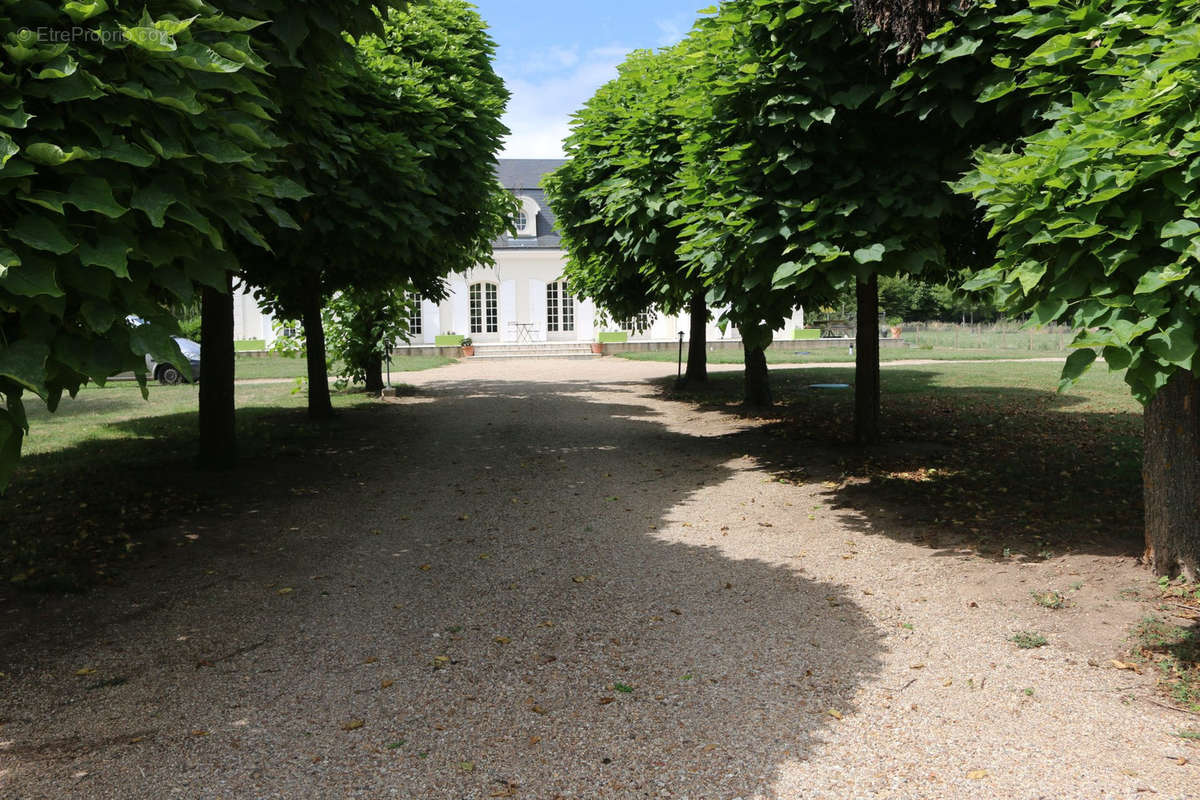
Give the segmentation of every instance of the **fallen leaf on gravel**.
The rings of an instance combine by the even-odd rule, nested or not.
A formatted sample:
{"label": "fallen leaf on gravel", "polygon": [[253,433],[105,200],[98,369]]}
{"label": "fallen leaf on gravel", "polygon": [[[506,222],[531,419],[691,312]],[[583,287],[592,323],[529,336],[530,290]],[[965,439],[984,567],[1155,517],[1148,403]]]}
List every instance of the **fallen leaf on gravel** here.
{"label": "fallen leaf on gravel", "polygon": [[615,697],[603,697],[598,700],[600,705],[606,705],[615,702]]}
{"label": "fallen leaf on gravel", "polygon": [[143,742],[146,738],[143,736],[139,736],[134,738],[129,741],[129,744],[137,744]]}
{"label": "fallen leaf on gravel", "polygon": [[474,762],[466,761],[460,763],[460,769],[465,772],[470,772],[474,771],[475,767]]}
{"label": "fallen leaf on gravel", "polygon": [[498,636],[494,638],[494,642],[502,645],[510,643],[511,641],[510,637],[502,636]]}
{"label": "fallen leaf on gravel", "polygon": [[97,671],[95,668],[83,668],[76,671],[74,675],[81,676],[85,676],[93,674]]}
{"label": "fallen leaf on gravel", "polygon": [[915,670],[923,669],[926,665],[923,663],[918,663],[910,666],[910,669]]}
{"label": "fallen leaf on gravel", "polygon": [[547,709],[546,709],[539,705],[535,705],[530,709],[535,713],[540,715],[544,715],[548,713]]}
{"label": "fallen leaf on gravel", "polygon": [[989,777],[989,772],[985,768],[968,772],[966,778],[973,780],[980,780]]}
{"label": "fallen leaf on gravel", "polygon": [[843,714],[839,711],[835,709],[830,709],[827,713],[829,716],[841,721],[844,717]]}
{"label": "fallen leaf on gravel", "polygon": [[529,738],[529,743],[532,747],[532,745],[536,745],[541,742],[541,737],[534,735]]}
{"label": "fallen leaf on gravel", "polygon": [[427,563],[425,564],[420,565],[419,569],[423,571],[427,571],[431,569],[431,565]]}
{"label": "fallen leaf on gravel", "polygon": [[718,746],[714,744],[709,744],[702,748],[702,752],[710,752],[714,751]]}
{"label": "fallen leaf on gravel", "polygon": [[190,732],[192,736],[199,737],[208,736],[209,732],[206,730],[197,729]]}
{"label": "fallen leaf on gravel", "polygon": [[492,798],[497,798],[516,797],[517,784],[508,784],[505,789],[496,791],[488,796]]}
{"label": "fallen leaf on gravel", "polygon": [[340,728],[344,731],[354,731],[363,728],[365,724],[365,720],[360,719],[356,719],[343,723]]}
{"label": "fallen leaf on gravel", "polygon": [[386,689],[391,687],[395,684],[393,680],[385,680],[381,682],[381,688]]}
{"label": "fallen leaf on gravel", "polygon": [[463,514],[462,514],[458,516],[458,520],[461,521],[466,521],[470,519],[469,515]]}
{"label": "fallen leaf on gravel", "polygon": [[376,657],[370,657],[365,660],[364,664],[373,664],[378,662],[378,658]]}
{"label": "fallen leaf on gravel", "polygon": [[1137,671],[1137,665],[1113,659],[1110,663],[1115,669],[1122,670]]}
{"label": "fallen leaf on gravel", "polygon": [[286,595],[291,593],[295,590],[290,587],[285,587],[277,590],[277,594],[282,595]]}
{"label": "fallen leaf on gravel", "polygon": [[572,580],[576,583],[583,583],[587,581],[587,576],[575,576]]}

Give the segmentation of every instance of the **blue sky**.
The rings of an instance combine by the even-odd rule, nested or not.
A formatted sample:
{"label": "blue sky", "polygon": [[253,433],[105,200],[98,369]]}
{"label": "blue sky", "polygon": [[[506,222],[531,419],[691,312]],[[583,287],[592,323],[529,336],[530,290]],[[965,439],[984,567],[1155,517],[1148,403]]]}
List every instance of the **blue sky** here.
{"label": "blue sky", "polygon": [[503,155],[518,158],[561,157],[561,141],[567,133],[570,117],[601,85],[616,76],[616,67],[631,49],[664,47],[683,39],[698,15],[698,10],[712,4],[701,0],[605,0],[561,0],[552,3],[541,0],[473,0],[498,44],[496,68],[513,94],[505,122],[513,132]]}

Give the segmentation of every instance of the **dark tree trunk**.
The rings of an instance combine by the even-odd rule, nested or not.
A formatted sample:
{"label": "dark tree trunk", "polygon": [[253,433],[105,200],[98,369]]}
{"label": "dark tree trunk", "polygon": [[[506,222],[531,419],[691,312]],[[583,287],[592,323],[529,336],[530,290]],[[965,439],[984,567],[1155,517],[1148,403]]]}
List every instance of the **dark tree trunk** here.
{"label": "dark tree trunk", "polygon": [[372,354],[368,359],[364,366],[365,378],[365,384],[367,393],[373,395],[380,395],[384,389],[383,366],[383,358],[377,354]]}
{"label": "dark tree trunk", "polygon": [[199,389],[199,430],[200,436],[198,462],[201,468],[218,470],[231,468],[236,461],[235,403],[234,388],[235,370],[233,337],[234,333],[232,283],[232,275],[227,273],[224,291],[207,286],[202,289],[201,362]]}
{"label": "dark tree trunk", "polygon": [[695,291],[690,302],[690,334],[685,382],[690,383],[702,383],[707,381],[707,349],[706,344],[707,318],[706,291],[701,287]]}
{"label": "dark tree trunk", "polygon": [[743,343],[745,363],[745,402],[748,406],[764,408],[772,405],[773,400],[770,389],[765,350],[770,343],[771,331],[763,329],[763,325],[739,328]]}
{"label": "dark tree trunk", "polygon": [[326,359],[326,347],[321,313],[322,309],[322,298],[319,291],[310,291],[304,301],[303,320],[306,348],[308,383],[308,413],[310,418],[316,420],[329,420],[333,414],[329,389]]}
{"label": "dark tree trunk", "polygon": [[855,441],[866,446],[880,442],[880,378],[878,312],[878,277],[874,274],[867,280],[857,282],[857,313],[855,399]]}
{"label": "dark tree trunk", "polygon": [[1191,583],[1200,578],[1200,374],[1180,370],[1158,393],[1145,409],[1144,420],[1145,452],[1143,466],[1143,484],[1145,511],[1145,560],[1157,575],[1171,576],[1182,575]]}

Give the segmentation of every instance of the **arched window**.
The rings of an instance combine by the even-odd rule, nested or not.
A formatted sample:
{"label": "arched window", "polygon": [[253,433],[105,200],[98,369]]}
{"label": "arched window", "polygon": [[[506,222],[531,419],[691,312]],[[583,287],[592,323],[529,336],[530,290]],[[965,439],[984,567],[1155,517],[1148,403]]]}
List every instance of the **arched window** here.
{"label": "arched window", "polygon": [[536,238],[538,234],[537,227],[537,216],[540,210],[538,202],[527,196],[518,195],[519,209],[514,219],[517,238]]}
{"label": "arched window", "polygon": [[567,280],[561,280],[547,285],[547,332],[570,332],[575,330],[574,298],[568,293]]}
{"label": "arched window", "polygon": [[469,288],[469,306],[470,334],[498,333],[498,289],[496,284],[490,283],[474,283]]}
{"label": "arched window", "polygon": [[523,209],[518,211],[515,220],[515,226],[518,232],[518,234],[523,233],[528,226],[528,216]]}

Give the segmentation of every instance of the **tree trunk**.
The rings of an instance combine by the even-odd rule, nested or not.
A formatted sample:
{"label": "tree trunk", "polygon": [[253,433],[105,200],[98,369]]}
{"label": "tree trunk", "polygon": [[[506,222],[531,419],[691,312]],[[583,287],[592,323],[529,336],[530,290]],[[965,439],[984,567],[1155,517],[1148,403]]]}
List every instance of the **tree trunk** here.
{"label": "tree trunk", "polygon": [[858,444],[869,445],[880,442],[880,380],[878,310],[878,276],[873,273],[867,281],[858,280],[857,286],[856,372],[855,379],[855,439]]}
{"label": "tree trunk", "polygon": [[329,389],[326,359],[326,348],[321,311],[322,307],[320,291],[311,291],[305,299],[303,314],[303,323],[305,336],[308,382],[308,413],[310,418],[316,420],[329,420],[333,414]]}
{"label": "tree trunk", "polygon": [[1157,575],[1173,577],[1181,574],[1191,583],[1200,578],[1200,374],[1180,370],[1158,393],[1146,408],[1144,416],[1145,448],[1143,467],[1143,484],[1145,511],[1145,560]]}
{"label": "tree trunk", "polygon": [[235,368],[233,336],[234,327],[232,275],[226,274],[224,291],[207,286],[202,289],[201,362],[199,389],[199,430],[200,436],[198,462],[201,468],[217,470],[232,468],[236,461],[235,400],[234,391]]}
{"label": "tree trunk", "polygon": [[685,379],[686,383],[702,383],[707,381],[707,358],[706,337],[708,312],[706,302],[706,291],[702,288],[698,288],[693,295],[690,302],[690,334]]}
{"label": "tree trunk", "polygon": [[773,400],[770,389],[765,350],[770,343],[770,331],[763,332],[762,326],[738,328],[742,338],[745,357],[745,402],[748,406],[764,408],[772,406]]}
{"label": "tree trunk", "polygon": [[384,388],[383,365],[383,358],[377,354],[372,354],[368,359],[364,366],[366,393],[377,396],[381,394]]}

